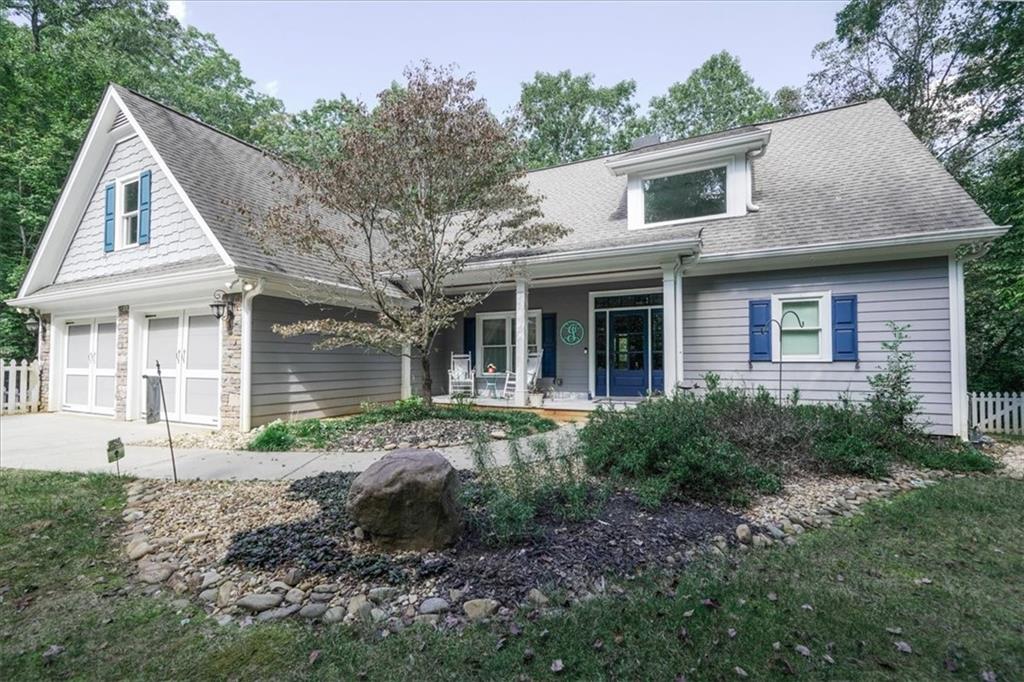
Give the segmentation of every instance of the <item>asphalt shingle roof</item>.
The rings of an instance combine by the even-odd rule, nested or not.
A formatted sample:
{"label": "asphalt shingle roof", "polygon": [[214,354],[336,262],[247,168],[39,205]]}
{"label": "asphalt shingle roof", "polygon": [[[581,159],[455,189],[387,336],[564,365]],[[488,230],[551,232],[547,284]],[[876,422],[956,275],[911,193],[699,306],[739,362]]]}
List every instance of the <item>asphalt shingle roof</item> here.
{"label": "asphalt shingle roof", "polygon": [[[754,161],[755,189],[753,200],[761,211],[732,218],[692,222],[684,226],[628,231],[626,211],[626,176],[613,177],[604,165],[608,159],[638,153],[634,151],[536,171],[528,175],[531,188],[545,196],[544,210],[547,217],[569,227],[573,231],[553,247],[573,250],[627,242],[636,237],[654,242],[689,235],[695,227],[700,228],[703,254],[728,254],[768,248],[811,245],[897,235],[927,233],[993,226],[990,220],[966,192],[916,138],[885,100],[873,100],[859,104],[757,125],[772,132],[765,156]],[[642,151],[685,145],[692,139],[645,147]],[[736,132],[755,129],[749,125]]]}
{"label": "asphalt shingle roof", "polygon": [[[591,249],[604,246],[663,242],[678,238],[701,236],[703,254],[741,253],[763,249],[856,241],[879,237],[991,227],[993,223],[903,123],[895,111],[881,99],[757,125],[772,132],[765,156],[753,162],[756,184],[753,200],[761,210],[737,217],[689,223],[683,226],[628,231],[626,209],[626,177],[614,177],[605,166],[606,160],[638,152],[631,151],[531,172],[526,178],[532,190],[543,196],[545,218],[562,224],[571,230],[565,238],[536,252]],[[118,85],[120,95],[218,239],[239,267],[335,280],[338,272],[325,260],[294,252],[267,255],[251,236],[237,206],[244,205],[259,213],[283,199],[277,179],[287,167],[269,154]],[[689,144],[693,138],[646,147],[642,151]],[[706,139],[754,129],[746,126],[698,138]]]}

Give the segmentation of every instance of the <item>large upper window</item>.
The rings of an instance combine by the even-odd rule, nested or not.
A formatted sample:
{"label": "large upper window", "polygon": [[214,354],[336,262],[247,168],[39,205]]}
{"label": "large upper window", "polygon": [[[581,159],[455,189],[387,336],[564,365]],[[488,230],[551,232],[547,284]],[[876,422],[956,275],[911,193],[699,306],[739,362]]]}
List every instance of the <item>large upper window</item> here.
{"label": "large upper window", "polygon": [[139,238],[139,180],[134,180],[121,184],[121,222],[120,247],[131,246],[138,244]]}
{"label": "large upper window", "polygon": [[[476,314],[477,334],[477,355],[480,359],[477,364],[477,371],[481,374],[486,373],[488,365],[494,365],[496,372],[501,373],[515,370],[516,321],[514,312],[499,312],[497,313],[480,313]],[[528,319],[528,352],[537,352],[540,347],[541,311],[530,311]]]}
{"label": "large upper window", "polygon": [[727,210],[727,166],[722,166],[661,177],[643,179],[642,184],[645,224],[652,224],[724,214]]}

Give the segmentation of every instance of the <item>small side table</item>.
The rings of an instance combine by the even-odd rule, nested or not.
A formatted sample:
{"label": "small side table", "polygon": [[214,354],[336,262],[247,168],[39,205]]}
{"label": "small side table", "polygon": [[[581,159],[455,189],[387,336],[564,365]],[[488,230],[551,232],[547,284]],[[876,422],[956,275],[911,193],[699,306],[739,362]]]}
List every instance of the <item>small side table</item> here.
{"label": "small side table", "polygon": [[497,398],[497,390],[496,385],[497,377],[497,373],[485,373],[485,390],[490,398]]}

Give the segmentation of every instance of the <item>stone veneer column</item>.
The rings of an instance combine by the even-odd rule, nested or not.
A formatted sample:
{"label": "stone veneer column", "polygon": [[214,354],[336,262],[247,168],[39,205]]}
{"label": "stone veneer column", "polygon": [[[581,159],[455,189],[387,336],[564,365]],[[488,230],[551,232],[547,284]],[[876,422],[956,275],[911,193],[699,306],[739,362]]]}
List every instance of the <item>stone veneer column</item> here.
{"label": "stone veneer column", "polygon": [[40,314],[39,319],[40,323],[38,341],[37,357],[39,364],[39,398],[40,402],[39,407],[40,411],[49,411],[49,393],[50,365],[52,330],[51,314]]}
{"label": "stone veneer column", "polygon": [[222,319],[221,354],[220,428],[225,429],[236,430],[240,428],[242,346],[242,323],[241,294],[227,294],[224,299],[226,306],[224,315]]}
{"label": "stone veneer column", "polygon": [[115,392],[115,419],[123,421],[127,419],[128,364],[129,360],[129,345],[128,341],[129,329],[129,315],[130,309],[128,305],[120,305],[118,309],[116,324]]}

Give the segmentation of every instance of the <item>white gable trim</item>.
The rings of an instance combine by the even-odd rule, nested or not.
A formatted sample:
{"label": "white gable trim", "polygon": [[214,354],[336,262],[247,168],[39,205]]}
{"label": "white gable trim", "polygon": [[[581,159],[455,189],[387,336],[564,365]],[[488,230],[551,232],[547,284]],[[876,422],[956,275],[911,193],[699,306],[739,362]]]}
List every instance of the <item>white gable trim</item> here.
{"label": "white gable trim", "polygon": [[234,268],[235,264],[214,234],[205,220],[173,174],[132,113],[124,103],[114,88],[108,86],[109,91],[115,101],[123,112],[143,143],[184,203],[226,266]]}
{"label": "white gable trim", "polygon": [[[31,292],[50,284],[58,271],[77,228],[80,216],[70,216],[76,207],[84,211],[96,182],[86,183],[86,175],[92,172],[98,176],[113,151],[101,151],[97,146],[109,143],[112,148],[119,142],[137,135],[180,197],[226,266],[233,267],[234,263],[207,224],[113,87],[108,87],[56,203],[17,295],[18,299],[25,298]],[[113,131],[109,130],[110,123],[120,111],[124,113],[134,132],[129,133],[120,126]]]}

